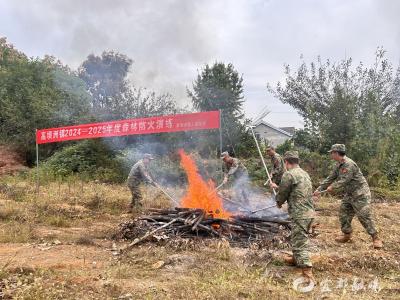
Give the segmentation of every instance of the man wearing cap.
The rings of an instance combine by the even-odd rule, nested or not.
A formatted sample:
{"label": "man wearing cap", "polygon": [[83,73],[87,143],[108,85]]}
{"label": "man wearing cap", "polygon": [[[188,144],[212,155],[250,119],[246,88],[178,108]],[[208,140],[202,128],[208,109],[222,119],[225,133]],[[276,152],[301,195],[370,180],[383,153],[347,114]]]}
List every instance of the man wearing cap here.
{"label": "man wearing cap", "polygon": [[228,152],[222,152],[221,157],[224,163],[224,176],[223,185],[230,183],[234,189],[240,196],[243,202],[248,202],[248,188],[249,190],[248,181],[248,173],[246,168],[241,162],[238,158],[231,157]]}
{"label": "man wearing cap", "polygon": [[314,196],[319,197],[322,191],[325,190],[330,193],[343,193],[344,197],[341,204],[339,212],[339,218],[343,235],[336,238],[336,242],[343,243],[350,241],[352,234],[352,228],[351,223],[354,216],[357,216],[360,222],[371,237],[373,241],[373,246],[376,250],[382,248],[382,242],[378,237],[376,228],[372,218],[372,214],[370,205],[371,197],[371,193],[367,182],[360,169],[355,162],[346,156],[346,149],[344,144],[334,144],[329,152],[331,156],[337,163],[331,173],[320,185],[314,193]]}
{"label": "man wearing cap", "polygon": [[299,167],[299,157],[297,151],[287,151],[284,155],[284,161],[287,171],[283,174],[282,179],[278,188],[278,192],[276,197],[277,205],[280,209],[286,201],[288,204],[288,211],[292,224],[290,240],[293,252],[293,256],[284,257],[285,262],[301,268],[304,277],[313,281],[312,266],[309,251],[309,235],[314,218],[315,212],[312,197],[312,183],[309,174]]}
{"label": "man wearing cap", "polygon": [[127,184],[132,194],[132,198],[129,211],[132,211],[133,208],[142,206],[142,195],[140,189],[141,183],[145,183],[154,185],[154,181],[149,173],[148,166],[150,162],[154,158],[149,154],[144,154],[142,159],[137,162],[132,168],[130,172],[127,180]]}
{"label": "man wearing cap", "polygon": [[281,156],[277,153],[276,152],[274,146],[270,146],[266,148],[266,153],[269,157],[271,161],[272,166],[271,177],[271,181],[277,185],[279,186],[282,177],[285,171],[285,165],[283,160]]}

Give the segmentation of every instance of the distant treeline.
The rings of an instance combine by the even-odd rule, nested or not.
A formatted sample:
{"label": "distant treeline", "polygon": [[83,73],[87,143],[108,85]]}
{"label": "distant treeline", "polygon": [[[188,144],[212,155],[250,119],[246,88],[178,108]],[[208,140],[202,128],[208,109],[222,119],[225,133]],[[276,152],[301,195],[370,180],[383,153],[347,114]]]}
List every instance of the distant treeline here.
{"label": "distant treeline", "polygon": [[[264,176],[257,169],[257,154],[253,140],[247,129],[251,121],[245,118],[243,107],[243,78],[232,64],[219,62],[202,67],[187,92],[192,105],[182,108],[169,94],[158,95],[142,87],[137,87],[127,79],[129,72],[134,72],[131,57],[112,51],[104,52],[98,56],[91,53],[77,70],[72,70],[54,57],[31,58],[16,49],[4,38],[0,38],[0,142],[12,145],[25,156],[28,164],[33,164],[35,159],[35,129],[61,126],[92,122],[195,111],[222,110],[222,131],[223,149],[254,162],[250,168],[257,178]],[[310,167],[315,161],[322,162],[310,169],[317,178],[326,174],[325,153],[333,143],[345,143],[348,149],[348,154],[356,160],[373,185],[399,187],[400,164],[400,69],[396,68],[387,60],[383,49],[377,49],[374,63],[370,66],[361,63],[355,66],[351,58],[337,62],[318,60],[310,64],[304,62],[294,71],[288,66],[284,67],[285,81],[274,86],[268,84],[268,91],[284,103],[291,104],[304,119],[305,128],[297,131],[293,139],[295,147],[300,150],[305,161]],[[85,172],[93,177],[97,176],[95,170],[100,169],[102,180],[108,176],[120,180],[121,154],[131,148],[134,153],[147,152],[172,155],[176,149],[182,147],[190,151],[194,150],[203,157],[217,157],[219,153],[219,132],[213,131],[110,138],[101,140],[47,144],[41,146],[41,158],[49,158],[47,166],[63,176],[73,173]],[[287,143],[278,148],[281,152],[292,147],[292,143]]]}

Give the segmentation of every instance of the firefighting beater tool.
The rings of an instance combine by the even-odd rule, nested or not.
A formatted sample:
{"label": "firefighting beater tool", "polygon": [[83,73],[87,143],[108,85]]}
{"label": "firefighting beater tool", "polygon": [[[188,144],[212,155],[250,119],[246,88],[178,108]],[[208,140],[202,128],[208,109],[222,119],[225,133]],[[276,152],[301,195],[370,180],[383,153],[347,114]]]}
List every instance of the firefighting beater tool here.
{"label": "firefighting beater tool", "polygon": [[218,191],[224,184],[224,182],[221,183],[221,184],[217,186],[214,190],[213,190],[207,195],[209,196],[214,192],[218,192]]}
{"label": "firefighting beater tool", "polygon": [[[264,106],[260,111],[260,112],[252,122],[252,125],[248,126],[249,127],[251,131],[257,147],[262,162],[264,167],[267,174],[268,179],[266,183],[264,184],[265,186],[268,182],[272,182],[272,180],[269,172],[264,160],[264,158],[261,152],[259,144],[254,132],[253,127],[254,127],[267,116],[270,112],[270,111],[267,106]],[[272,189],[274,195],[276,196],[276,192],[275,189]]]}
{"label": "firefighting beater tool", "polygon": [[[253,126],[249,126],[249,127],[251,131],[256,145],[262,162],[265,170],[268,177],[268,181],[266,182],[272,181],[270,174],[267,167],[259,145],[253,129]],[[276,192],[274,188],[272,188],[273,194],[276,195]]]}
{"label": "firefighting beater tool", "polygon": [[229,202],[239,207],[241,211],[248,212],[252,212],[246,208],[239,203],[237,203],[237,202],[230,199],[226,197],[225,197],[219,193],[217,193],[219,197],[225,201]]}
{"label": "firefighting beater tool", "polygon": [[175,205],[179,206],[179,202],[176,200],[163,189],[158,183],[154,182],[154,186],[157,188],[174,203],[175,203]]}
{"label": "firefighting beater tool", "polygon": [[215,188],[215,191],[217,191],[226,183],[223,182]]}
{"label": "firefighting beater tool", "polygon": [[[253,214],[257,212],[261,211],[275,207],[277,207],[277,204],[275,204],[273,205],[267,206],[263,208],[258,209],[250,212],[252,213],[250,214]],[[319,194],[323,194],[327,192],[329,190],[324,190],[319,192],[321,193]]]}
{"label": "firefighting beater tool", "polygon": [[266,210],[274,207],[277,207],[277,204],[272,205],[268,206],[255,210],[251,211],[250,214],[252,214],[256,213],[260,211]]}

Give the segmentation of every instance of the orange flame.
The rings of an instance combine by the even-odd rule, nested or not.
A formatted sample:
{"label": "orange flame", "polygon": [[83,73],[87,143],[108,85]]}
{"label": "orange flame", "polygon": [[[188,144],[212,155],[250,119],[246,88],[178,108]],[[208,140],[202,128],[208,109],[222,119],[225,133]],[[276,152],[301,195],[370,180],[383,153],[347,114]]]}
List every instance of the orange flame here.
{"label": "orange flame", "polygon": [[211,215],[216,218],[221,218],[225,219],[229,218],[231,214],[223,209],[222,201],[218,195],[214,185],[211,180],[207,183],[202,179],[198,172],[198,168],[192,158],[188,155],[181,149],[179,152],[181,159],[180,163],[182,167],[186,172],[188,179],[188,188],[187,193],[181,200],[181,206],[187,208],[198,208],[202,209],[207,213]]}

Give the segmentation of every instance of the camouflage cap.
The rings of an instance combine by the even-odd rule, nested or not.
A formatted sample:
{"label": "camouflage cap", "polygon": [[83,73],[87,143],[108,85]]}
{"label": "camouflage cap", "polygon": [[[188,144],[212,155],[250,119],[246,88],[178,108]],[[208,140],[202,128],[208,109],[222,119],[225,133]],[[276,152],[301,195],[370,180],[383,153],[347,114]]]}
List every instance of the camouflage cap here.
{"label": "camouflage cap", "polygon": [[346,148],[344,144],[334,144],[333,146],[332,144],[331,150],[328,151],[328,153],[335,152],[333,151],[338,152],[346,152]]}
{"label": "camouflage cap", "polygon": [[143,159],[147,159],[152,160],[155,158],[150,154],[146,153],[143,155]]}
{"label": "camouflage cap", "polygon": [[227,156],[229,156],[229,154],[226,150],[225,152],[222,152],[221,155],[221,159],[222,159]]}
{"label": "camouflage cap", "polygon": [[299,159],[299,156],[298,151],[287,151],[286,153],[285,151],[284,158],[285,159],[291,158],[295,158]]}

